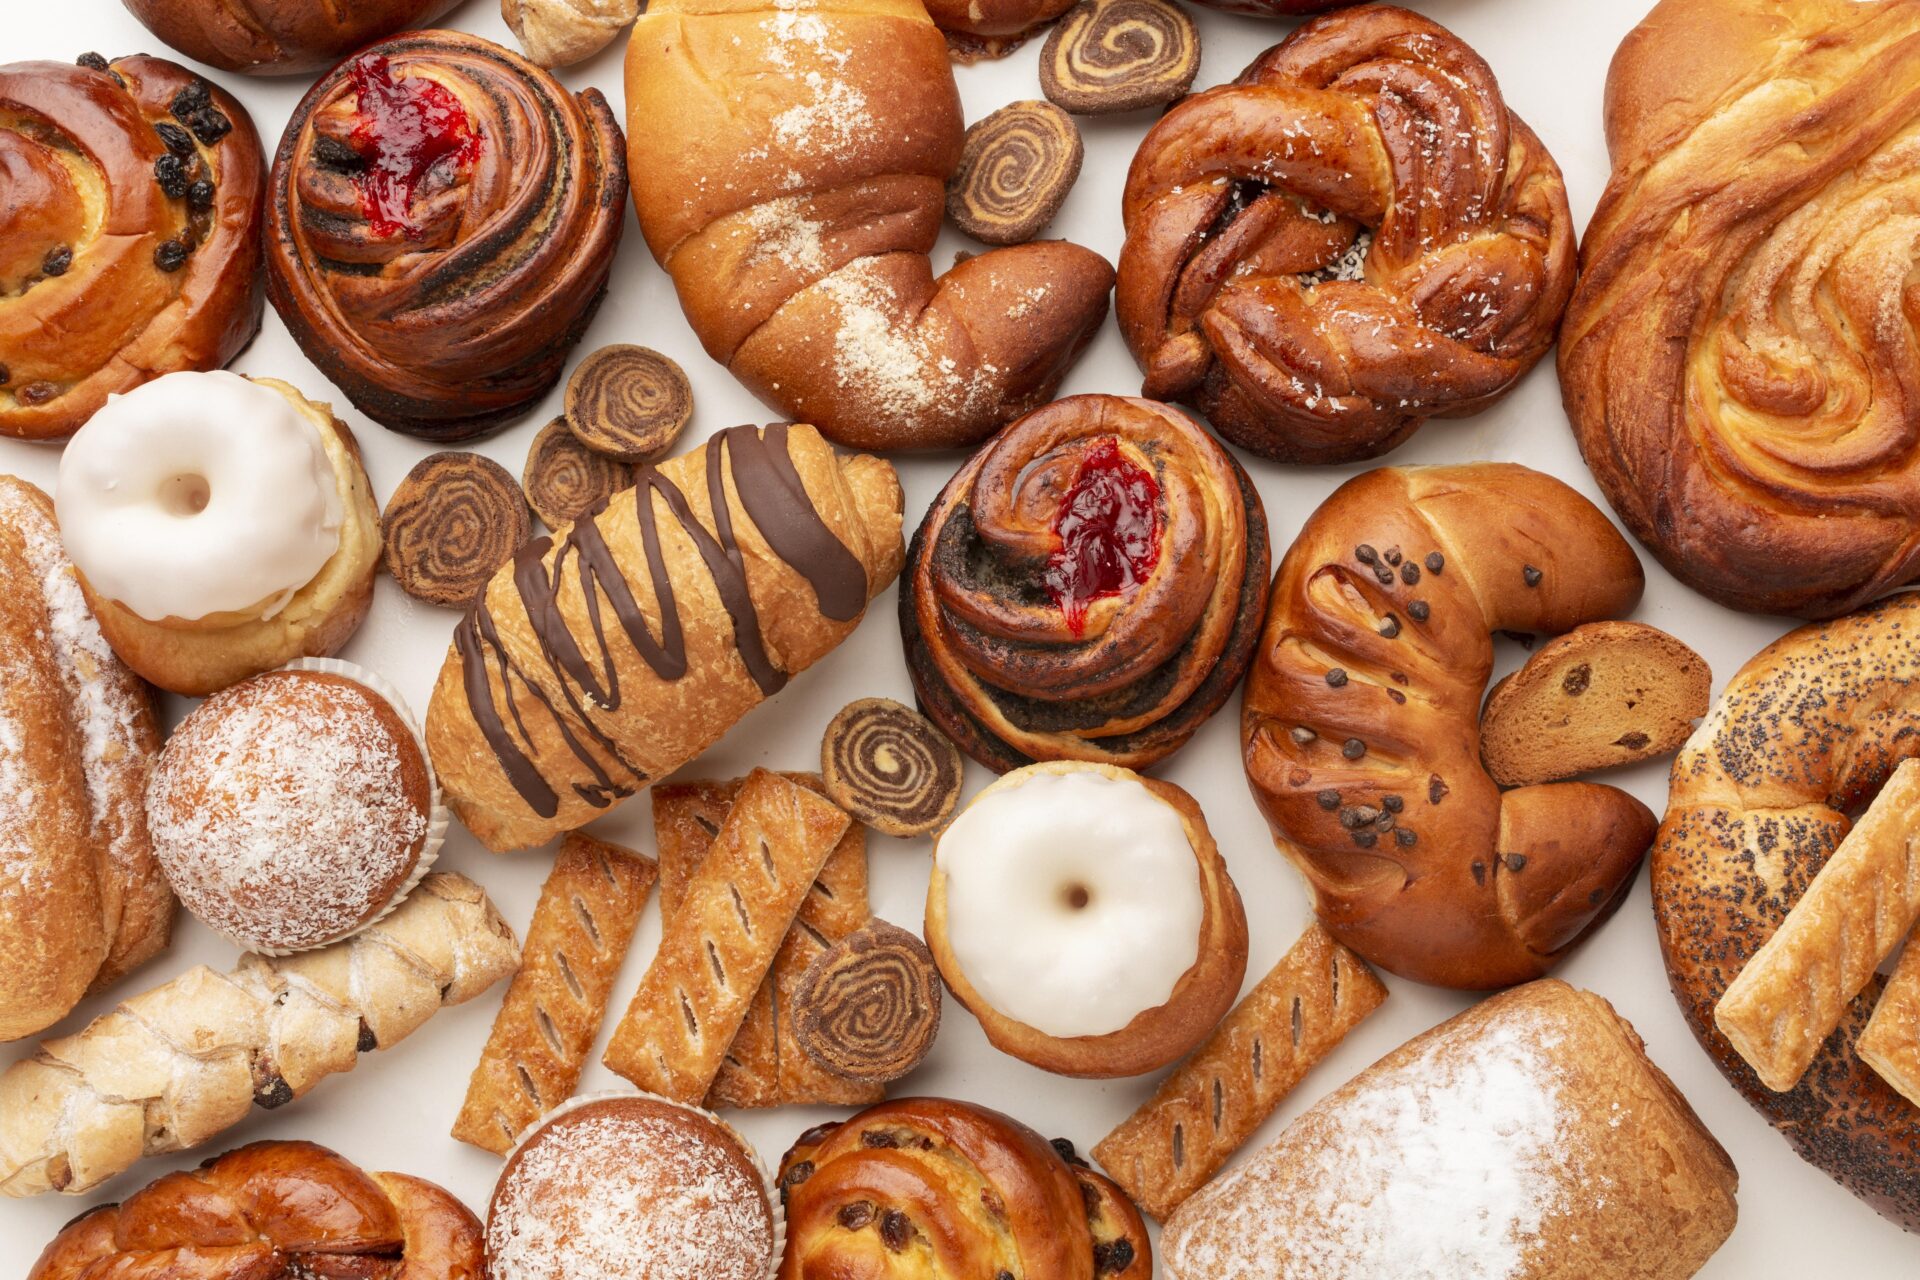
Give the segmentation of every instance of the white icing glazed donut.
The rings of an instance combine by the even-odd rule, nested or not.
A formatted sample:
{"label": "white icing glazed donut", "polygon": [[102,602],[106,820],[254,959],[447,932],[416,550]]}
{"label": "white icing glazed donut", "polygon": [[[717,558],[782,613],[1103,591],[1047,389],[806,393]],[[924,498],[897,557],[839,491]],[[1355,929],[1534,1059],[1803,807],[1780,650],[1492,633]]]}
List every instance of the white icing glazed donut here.
{"label": "white icing glazed donut", "polygon": [[231,372],[175,372],[115,396],[72,438],[60,463],[56,501],[57,518],[70,556],[93,590],[148,621],[194,620],[231,612],[269,619],[318,574],[339,548],[345,516],[333,466],[316,426],[282,394]]}
{"label": "white icing glazed donut", "polygon": [[1245,973],[1246,933],[1242,906],[1197,807],[1184,791],[1113,766],[1055,761],[1012,772],[977,797],[938,838],[926,936],[951,990],[979,1017],[996,1046],[1047,1069],[1077,1075],[1133,1075],[1173,1060],[1192,1047],[1227,1011]]}

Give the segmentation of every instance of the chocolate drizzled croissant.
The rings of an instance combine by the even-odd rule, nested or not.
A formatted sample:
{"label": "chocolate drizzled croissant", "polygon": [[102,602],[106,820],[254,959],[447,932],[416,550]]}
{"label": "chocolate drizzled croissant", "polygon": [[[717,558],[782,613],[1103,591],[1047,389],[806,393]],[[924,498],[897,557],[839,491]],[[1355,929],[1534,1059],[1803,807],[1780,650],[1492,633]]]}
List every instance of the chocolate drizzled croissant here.
{"label": "chocolate drizzled croissant", "polygon": [[604,291],[623,221],[626,175],[620,129],[598,91],[572,96],[545,71],[480,37],[446,31],[413,32],[369,47],[316,83],[293,113],[274,160],[270,197],[269,292],[275,306],[308,357],[368,416],[395,430],[442,442],[497,430],[525,410],[556,381]]}
{"label": "chocolate drizzled croissant", "polygon": [[[1268,544],[1264,510],[1248,477],[1224,449],[1184,414],[1147,400],[1076,395],[1018,420],[965,465],[935,501],[913,541],[900,611],[909,667],[921,704],[938,726],[973,758],[1001,773],[1038,760],[1072,759],[1143,768],[1180,747],[1224,701],[1251,661],[1268,587]],[[1075,564],[1062,531],[1081,501],[1099,502],[1098,485],[1082,483],[1105,456],[1118,474],[1145,476],[1138,518],[1153,525],[1131,542],[1123,529],[1110,542],[1128,541],[1137,575],[1124,589],[1074,596],[1056,589]],[[1096,538],[1079,549],[1096,559],[1113,549]]]}

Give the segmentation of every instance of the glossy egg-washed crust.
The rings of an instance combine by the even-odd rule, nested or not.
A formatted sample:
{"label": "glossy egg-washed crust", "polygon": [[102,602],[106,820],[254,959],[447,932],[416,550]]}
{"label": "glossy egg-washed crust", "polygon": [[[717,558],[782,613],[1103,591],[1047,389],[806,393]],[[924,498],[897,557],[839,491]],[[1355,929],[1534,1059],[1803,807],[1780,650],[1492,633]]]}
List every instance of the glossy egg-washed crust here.
{"label": "glossy egg-washed crust", "polygon": [[0,436],[55,441],[71,435],[114,394],[171,371],[217,369],[232,360],[257,334],[262,312],[260,194],[266,178],[260,142],[246,111],[224,91],[175,63],[144,55],[107,62],[88,54],[89,65],[25,61],[0,68],[0,352]]}
{"label": "glossy egg-washed crust", "polygon": [[1066,1143],[1049,1143],[1029,1128],[997,1112],[959,1101],[921,1098],[889,1102],[803,1135],[782,1161],[779,1181],[788,1223],[788,1246],[777,1280],[1008,1280],[1151,1280],[1153,1255],[1144,1223],[1130,1201],[1111,1181],[1084,1165]]}
{"label": "glossy egg-washed crust", "polygon": [[126,7],[160,39],[193,59],[225,70],[259,74],[285,74],[316,71],[365,44],[393,32],[422,26],[453,5],[454,0],[299,0],[124,0]]}
{"label": "glossy egg-washed crust", "polygon": [[1908,1230],[1920,1230],[1920,1112],[1855,1056],[1853,1049],[1884,984],[1877,975],[1855,1000],[1796,1088],[1782,1094],[1766,1089],[1713,1023],[1713,1009],[1727,987],[1777,928],[1897,764],[1920,753],[1914,728],[1920,705],[1920,596],[1909,592],[1842,619],[1801,628],[1771,645],[1742,668],[1673,765],[1668,810],[1651,856],[1653,908],[1673,989],[1694,1032],[1726,1077],[1814,1165]]}

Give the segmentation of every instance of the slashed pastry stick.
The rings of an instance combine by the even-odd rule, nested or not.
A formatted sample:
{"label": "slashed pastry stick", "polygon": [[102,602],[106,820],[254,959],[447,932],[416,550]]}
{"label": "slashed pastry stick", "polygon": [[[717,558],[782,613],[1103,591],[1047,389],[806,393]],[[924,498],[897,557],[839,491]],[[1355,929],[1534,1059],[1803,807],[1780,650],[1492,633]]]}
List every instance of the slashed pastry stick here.
{"label": "slashed pastry stick", "polygon": [[1855,1054],[1903,1096],[1920,1107],[1920,946],[1910,937],[1905,951],[1874,1008],[1873,1014],[1855,1044]]}

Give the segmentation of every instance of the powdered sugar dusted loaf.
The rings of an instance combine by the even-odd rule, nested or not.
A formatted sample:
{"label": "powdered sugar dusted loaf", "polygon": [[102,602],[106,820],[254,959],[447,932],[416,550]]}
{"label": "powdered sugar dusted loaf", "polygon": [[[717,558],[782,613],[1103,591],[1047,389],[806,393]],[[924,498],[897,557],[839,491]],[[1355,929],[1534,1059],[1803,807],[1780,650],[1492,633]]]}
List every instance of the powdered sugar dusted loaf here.
{"label": "powdered sugar dusted loaf", "polygon": [[1635,1259],[1633,1277],[1678,1280],[1693,1275],[1734,1228],[1737,1174],[1726,1155],[1605,999],[1546,979],[1492,998],[1402,1046],[1300,1117],[1274,1144],[1197,1193],[1168,1221],[1162,1251],[1169,1280],[1393,1280],[1422,1275],[1464,1280],[1567,1280],[1622,1273],[1621,1259]]}

